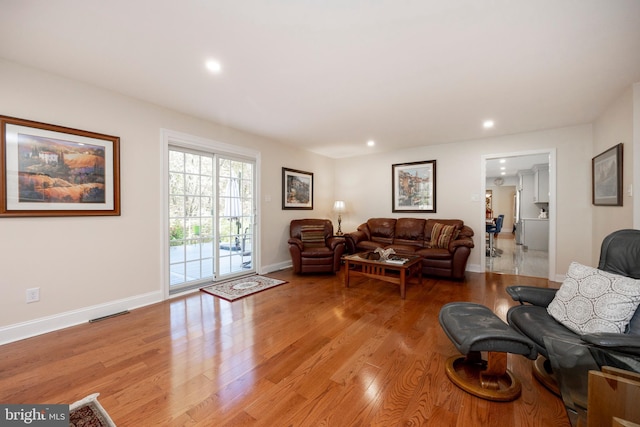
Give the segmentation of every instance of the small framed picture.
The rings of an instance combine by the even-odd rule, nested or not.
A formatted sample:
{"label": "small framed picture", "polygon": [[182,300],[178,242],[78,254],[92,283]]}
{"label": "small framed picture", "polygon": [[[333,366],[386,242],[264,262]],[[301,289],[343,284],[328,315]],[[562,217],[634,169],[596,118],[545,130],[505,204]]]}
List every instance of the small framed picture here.
{"label": "small framed picture", "polygon": [[622,176],[623,172],[623,144],[621,143],[605,151],[592,159],[592,204],[598,206],[623,206],[622,196],[623,188]]}
{"label": "small framed picture", "polygon": [[283,187],[282,194],[282,209],[313,209],[313,173],[292,169],[282,167],[282,183]]}
{"label": "small framed picture", "polygon": [[85,216],[120,215],[119,137],[101,134],[4,116],[0,116],[0,217]]}
{"label": "small framed picture", "polygon": [[392,165],[392,200],[393,212],[413,212],[436,213],[436,160],[429,161],[425,161]]}

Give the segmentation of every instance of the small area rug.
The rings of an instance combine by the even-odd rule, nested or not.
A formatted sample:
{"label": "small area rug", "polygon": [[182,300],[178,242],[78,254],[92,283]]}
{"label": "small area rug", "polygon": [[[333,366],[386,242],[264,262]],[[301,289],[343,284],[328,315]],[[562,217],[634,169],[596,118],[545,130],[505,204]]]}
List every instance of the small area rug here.
{"label": "small area rug", "polygon": [[260,292],[288,282],[285,281],[271,278],[259,275],[254,275],[225,282],[202,288],[200,290],[206,293],[219,297],[228,301],[232,301]]}
{"label": "small area rug", "polygon": [[69,423],[70,427],[116,427],[115,424],[107,413],[97,399],[100,393],[94,393],[70,405],[69,410]]}

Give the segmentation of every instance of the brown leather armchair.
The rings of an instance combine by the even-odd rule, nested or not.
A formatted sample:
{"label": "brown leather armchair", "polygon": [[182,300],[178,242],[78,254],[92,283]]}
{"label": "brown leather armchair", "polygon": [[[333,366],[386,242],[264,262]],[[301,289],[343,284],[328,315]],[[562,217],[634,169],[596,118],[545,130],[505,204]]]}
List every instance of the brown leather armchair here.
{"label": "brown leather armchair", "polygon": [[345,240],[341,237],[337,237],[333,235],[333,226],[331,221],[326,219],[302,219],[291,221],[290,228],[289,250],[292,258],[294,273],[317,273],[324,272],[335,273],[340,270],[341,258],[345,250]]}

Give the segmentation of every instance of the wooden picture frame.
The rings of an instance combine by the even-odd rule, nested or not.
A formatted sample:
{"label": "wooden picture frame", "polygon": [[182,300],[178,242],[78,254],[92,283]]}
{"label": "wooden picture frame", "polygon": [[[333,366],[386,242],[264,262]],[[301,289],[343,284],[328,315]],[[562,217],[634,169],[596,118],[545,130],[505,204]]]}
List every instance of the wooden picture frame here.
{"label": "wooden picture frame", "polygon": [[120,216],[119,138],[102,134],[0,115],[0,176],[2,180],[0,187],[0,217],[98,216]]}
{"label": "wooden picture frame", "polygon": [[313,173],[282,167],[282,209],[301,210],[309,210],[313,209],[313,200],[314,178]]}
{"label": "wooden picture frame", "polygon": [[411,212],[436,213],[436,160],[397,164],[392,164],[392,200],[393,212]]}
{"label": "wooden picture frame", "polygon": [[623,143],[620,143],[615,146],[605,151],[592,159],[592,203],[596,206],[622,206],[623,202],[622,198],[623,190]]}

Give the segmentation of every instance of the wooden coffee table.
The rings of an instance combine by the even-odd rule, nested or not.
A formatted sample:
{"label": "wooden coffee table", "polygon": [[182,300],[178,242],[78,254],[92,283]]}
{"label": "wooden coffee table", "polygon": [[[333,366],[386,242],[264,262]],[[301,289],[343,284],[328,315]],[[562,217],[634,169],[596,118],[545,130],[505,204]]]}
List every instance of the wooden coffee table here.
{"label": "wooden coffee table", "polygon": [[400,285],[400,294],[402,299],[405,299],[405,293],[406,281],[413,276],[417,276],[420,284],[422,284],[422,258],[418,256],[401,256],[408,259],[403,264],[399,264],[367,258],[371,255],[369,252],[356,254],[343,256],[342,259],[345,263],[345,271],[344,275],[345,287],[349,287],[350,277],[354,275],[372,278]]}

